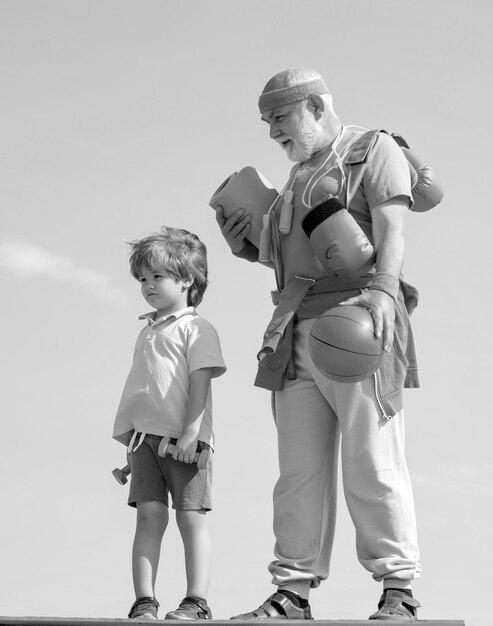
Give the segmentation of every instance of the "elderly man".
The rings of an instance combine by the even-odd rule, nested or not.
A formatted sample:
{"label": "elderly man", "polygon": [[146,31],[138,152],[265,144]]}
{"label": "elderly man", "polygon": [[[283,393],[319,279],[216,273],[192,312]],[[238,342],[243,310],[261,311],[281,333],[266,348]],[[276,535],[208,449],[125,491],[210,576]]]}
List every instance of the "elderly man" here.
{"label": "elderly man", "polygon": [[[276,315],[268,328],[283,332],[281,345],[269,345],[269,329],[261,352],[256,385],[273,390],[280,473],[274,492],[275,560],[268,566],[278,590],[257,609],[233,619],[311,619],[309,592],[328,577],[336,514],[337,461],[340,447],[345,498],[356,530],[356,545],[359,562],[384,586],[377,610],[369,619],[396,621],[415,621],[418,602],[412,597],[411,584],[420,572],[413,498],[404,452],[403,387],[419,386],[408,313],[418,293],[400,279],[404,256],[404,222],[412,200],[408,165],[397,143],[385,133],[378,133],[365,173],[350,202],[350,214],[376,251],[362,276],[346,278],[331,274],[319,261],[302,226],[303,216],[329,198],[347,199],[348,167],[344,159],[363,133],[363,129],[344,126],[334,111],[332,97],[320,73],[300,67],[280,72],[267,82],[258,102],[262,119],[269,127],[270,135],[295,164],[284,197],[292,206],[292,222],[279,233],[283,202],[279,202],[271,213],[272,257],[278,288],[275,304],[293,313],[279,317],[290,322],[284,327],[276,326]],[[334,382],[317,370],[308,353],[308,337],[313,323],[324,311],[338,304],[356,304],[370,309],[377,336],[382,336],[384,352],[382,363],[375,375],[358,382]],[[234,255],[252,261],[259,261],[259,250],[247,237],[251,229],[251,216],[240,209],[226,220],[222,208],[217,209],[217,222]]]}

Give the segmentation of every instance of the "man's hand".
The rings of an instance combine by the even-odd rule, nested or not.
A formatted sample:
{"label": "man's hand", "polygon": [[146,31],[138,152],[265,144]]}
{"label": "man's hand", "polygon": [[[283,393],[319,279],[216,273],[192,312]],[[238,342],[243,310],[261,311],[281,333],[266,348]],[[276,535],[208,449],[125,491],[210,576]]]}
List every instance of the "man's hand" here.
{"label": "man's hand", "polygon": [[179,437],[171,456],[176,460],[188,463],[194,463],[197,445],[197,437],[190,433],[184,432]]}
{"label": "man's hand", "polygon": [[395,313],[395,304],[393,298],[383,291],[369,289],[362,294],[348,299],[340,303],[342,305],[356,305],[365,307],[370,310],[374,324],[374,333],[377,338],[383,336],[383,350],[390,352],[393,344]]}
{"label": "man's hand", "polygon": [[251,228],[251,216],[245,213],[244,209],[239,209],[227,219],[224,216],[223,209],[219,206],[216,211],[216,220],[221,230],[223,236],[231,249],[233,253],[238,253],[244,248],[245,244],[244,240]]}

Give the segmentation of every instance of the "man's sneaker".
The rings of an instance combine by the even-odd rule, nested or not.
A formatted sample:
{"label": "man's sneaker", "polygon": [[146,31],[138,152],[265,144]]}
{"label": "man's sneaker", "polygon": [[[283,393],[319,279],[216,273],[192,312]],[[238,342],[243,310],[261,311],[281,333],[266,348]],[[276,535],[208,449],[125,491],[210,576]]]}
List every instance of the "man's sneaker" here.
{"label": "man's sneaker", "polygon": [[205,600],[196,597],[186,596],[182,601],[177,609],[166,614],[165,620],[191,620],[212,619],[212,613]]}
{"label": "man's sneaker", "polygon": [[297,620],[312,620],[311,610],[309,605],[303,608],[298,606],[282,593],[276,592],[271,596],[257,609],[253,611],[235,616],[229,619],[236,620],[247,620],[258,619],[262,620],[271,619],[280,620],[278,619]]}
{"label": "man's sneaker", "polygon": [[159,603],[155,598],[151,597],[143,597],[137,599],[132,606],[128,615],[129,619],[158,619],[157,615],[158,613]]}
{"label": "man's sneaker", "polygon": [[378,604],[378,611],[370,616],[369,620],[391,621],[398,622],[413,622],[417,621],[417,609],[422,605],[410,595],[398,589],[385,589]]}

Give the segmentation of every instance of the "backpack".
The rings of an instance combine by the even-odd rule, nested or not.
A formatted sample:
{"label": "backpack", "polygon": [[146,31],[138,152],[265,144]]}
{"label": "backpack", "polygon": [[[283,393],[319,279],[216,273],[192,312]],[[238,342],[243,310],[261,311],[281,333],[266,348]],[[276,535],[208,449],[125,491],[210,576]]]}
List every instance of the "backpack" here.
{"label": "backpack", "polygon": [[[409,146],[402,136],[394,133],[390,135],[400,147],[408,163],[411,177],[411,187],[414,204],[410,209],[415,212],[425,212],[439,204],[443,197],[443,191],[440,181],[433,171]],[[348,209],[362,179],[371,157],[371,151],[380,132],[389,133],[382,129],[366,131],[360,138],[355,141],[344,161],[349,167],[346,188],[345,205]]]}

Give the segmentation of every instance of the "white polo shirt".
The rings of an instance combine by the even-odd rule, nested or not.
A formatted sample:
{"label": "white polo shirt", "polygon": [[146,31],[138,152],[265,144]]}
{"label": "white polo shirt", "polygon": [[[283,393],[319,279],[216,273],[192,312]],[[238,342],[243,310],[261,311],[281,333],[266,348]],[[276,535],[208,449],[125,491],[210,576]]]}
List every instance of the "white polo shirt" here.
{"label": "white polo shirt", "polygon": [[[191,372],[204,368],[211,368],[213,378],[222,375],[226,370],[217,333],[212,325],[198,315],[194,307],[189,307],[155,320],[156,312],[147,313],[138,319],[147,319],[147,325],[139,334],[135,348],[132,366],[124,387],[114,424],[113,437],[126,445],[134,432],[179,438],[183,430],[189,393],[189,376]],[[214,440],[212,425],[212,398],[210,390],[198,439],[213,446]]]}

